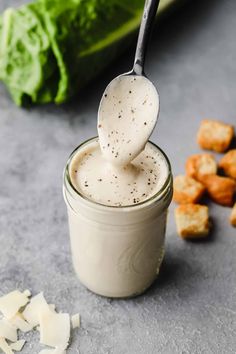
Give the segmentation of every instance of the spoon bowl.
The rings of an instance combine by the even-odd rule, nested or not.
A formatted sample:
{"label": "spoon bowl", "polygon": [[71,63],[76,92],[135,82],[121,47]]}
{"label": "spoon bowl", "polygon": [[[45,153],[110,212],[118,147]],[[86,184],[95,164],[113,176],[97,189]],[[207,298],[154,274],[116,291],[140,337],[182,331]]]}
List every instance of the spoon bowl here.
{"label": "spoon bowl", "polygon": [[105,90],[101,100],[98,112],[98,132],[102,151],[105,158],[109,161],[116,165],[126,165],[134,159],[144,148],[156,124],[159,111],[159,96],[157,90],[150,80],[144,76],[140,75],[135,75],[128,73],[119,76],[112,80]]}

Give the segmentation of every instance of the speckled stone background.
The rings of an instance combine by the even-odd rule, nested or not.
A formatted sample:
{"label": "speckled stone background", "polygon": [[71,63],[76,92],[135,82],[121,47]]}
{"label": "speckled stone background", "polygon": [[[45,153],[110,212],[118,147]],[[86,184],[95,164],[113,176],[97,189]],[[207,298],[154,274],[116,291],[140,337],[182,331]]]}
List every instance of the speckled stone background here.
{"label": "speckled stone background", "polygon": [[[29,288],[35,294],[43,290],[48,301],[57,304],[58,309],[72,313],[80,312],[82,319],[82,328],[74,332],[72,342],[68,353],[98,354],[188,354],[223,354],[236,353],[236,231],[228,223],[229,209],[209,204],[214,226],[209,242],[187,243],[177,237],[173,216],[173,204],[170,211],[167,235],[166,256],[160,277],[147,293],[131,300],[112,300],[99,297],[86,290],[78,281],[72,269],[65,207],[62,196],[62,170],[69,154],[80,142],[96,134],[96,113],[100,97],[107,83],[117,74],[130,69],[134,49],[129,50],[101,77],[92,83],[73,103],[60,107],[49,106],[27,110],[17,108],[11,101],[3,86],[0,86],[0,293],[5,293],[17,287],[21,289]],[[203,1],[192,1],[160,23],[155,30],[147,62],[147,73],[159,89],[161,98],[161,115],[152,139],[166,151],[172,163],[174,174],[184,172],[184,160],[190,154],[199,151],[195,139],[200,120],[205,117],[212,117],[236,124],[236,0],[207,0]],[[40,347],[37,333],[30,333],[26,336],[29,340],[23,351],[24,354],[38,354]],[[13,0],[0,0],[0,10],[24,2]]]}

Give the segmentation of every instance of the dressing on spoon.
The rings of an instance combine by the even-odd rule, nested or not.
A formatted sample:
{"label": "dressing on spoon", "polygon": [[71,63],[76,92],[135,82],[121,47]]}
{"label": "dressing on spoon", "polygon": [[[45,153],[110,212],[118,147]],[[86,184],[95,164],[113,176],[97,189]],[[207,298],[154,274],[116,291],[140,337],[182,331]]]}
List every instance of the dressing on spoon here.
{"label": "dressing on spoon", "polygon": [[159,109],[159,98],[155,87],[146,77],[135,75],[121,75],[114,79],[107,87],[102,97],[98,113],[98,132],[101,150],[105,159],[114,165],[123,166],[128,164],[143,151],[148,140],[155,126],[157,120]]}

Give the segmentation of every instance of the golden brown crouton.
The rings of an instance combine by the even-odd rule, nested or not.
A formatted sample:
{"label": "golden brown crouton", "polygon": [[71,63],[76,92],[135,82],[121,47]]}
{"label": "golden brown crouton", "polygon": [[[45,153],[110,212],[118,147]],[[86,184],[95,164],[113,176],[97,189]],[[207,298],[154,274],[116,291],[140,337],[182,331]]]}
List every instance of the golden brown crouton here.
{"label": "golden brown crouton", "polygon": [[203,120],[201,123],[197,136],[197,141],[201,148],[211,150],[218,152],[224,152],[229,146],[232,139],[234,135],[234,130],[233,126],[218,121],[212,120]]}
{"label": "golden brown crouton", "polygon": [[174,177],[174,189],[173,200],[178,203],[182,204],[191,203],[195,203],[199,201],[205,191],[205,188],[202,183],[199,182],[190,177],[182,175],[181,175]]}
{"label": "golden brown crouton", "polygon": [[221,159],[219,163],[219,167],[223,169],[226,175],[227,175],[235,179],[236,179],[236,149],[231,149],[233,150],[229,150]]}
{"label": "golden brown crouton", "polygon": [[236,203],[235,203],[232,209],[230,216],[230,223],[234,226],[236,227]]}
{"label": "golden brown crouton", "polygon": [[207,236],[209,232],[210,227],[208,207],[203,205],[195,204],[184,204],[186,205],[181,205],[176,208],[175,213],[175,217],[177,228],[178,233],[181,237],[185,239],[192,238],[201,238]]}
{"label": "golden brown crouton", "polygon": [[233,202],[233,198],[236,188],[236,182],[232,179],[227,177],[223,177],[215,175],[207,175],[202,179],[202,183],[206,186],[207,191],[211,199],[217,203],[224,206],[232,206]]}
{"label": "golden brown crouton", "polygon": [[213,155],[205,153],[201,154],[196,154],[191,156],[187,159],[185,169],[186,167],[186,174],[189,176],[198,180],[203,176],[205,175],[209,175],[216,174],[217,172],[217,164]]}

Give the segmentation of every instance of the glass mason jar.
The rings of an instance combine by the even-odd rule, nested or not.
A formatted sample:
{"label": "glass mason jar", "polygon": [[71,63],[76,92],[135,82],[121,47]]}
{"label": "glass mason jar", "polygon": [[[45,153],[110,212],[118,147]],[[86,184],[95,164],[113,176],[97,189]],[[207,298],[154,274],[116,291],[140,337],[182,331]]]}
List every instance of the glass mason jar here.
{"label": "glass mason jar", "polygon": [[167,210],[172,198],[173,190],[173,184],[170,164],[166,155],[155,144],[151,143],[164,158],[168,171],[168,176],[162,188],[153,196],[141,203],[129,206],[108,206],[89,200],[73,187],[70,177],[70,164],[76,153],[97,138],[93,138],[83,143],[73,151],[67,163],[64,173],[63,195],[67,206],[73,264],[80,281],[89,289],[95,293],[109,297],[129,297],[137,295],[145,291],[157,277],[164,254],[164,245],[167,214]]}

